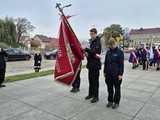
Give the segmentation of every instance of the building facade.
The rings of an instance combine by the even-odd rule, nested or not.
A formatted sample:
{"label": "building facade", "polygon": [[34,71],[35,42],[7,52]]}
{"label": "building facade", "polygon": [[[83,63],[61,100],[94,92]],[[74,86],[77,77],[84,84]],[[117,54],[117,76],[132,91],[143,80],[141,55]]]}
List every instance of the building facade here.
{"label": "building facade", "polygon": [[31,47],[33,47],[44,50],[56,49],[58,46],[58,39],[49,37],[42,35],[35,35],[30,41]]}
{"label": "building facade", "polygon": [[138,29],[133,29],[129,32],[129,36],[130,42],[129,41],[130,47],[136,47],[143,44],[144,45],[159,44],[160,44],[160,28],[142,28]]}

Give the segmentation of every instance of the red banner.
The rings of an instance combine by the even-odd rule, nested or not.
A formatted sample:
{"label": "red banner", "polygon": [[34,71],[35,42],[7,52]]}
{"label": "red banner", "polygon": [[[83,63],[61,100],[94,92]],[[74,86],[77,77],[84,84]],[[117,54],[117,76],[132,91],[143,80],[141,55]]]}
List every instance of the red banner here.
{"label": "red banner", "polygon": [[59,46],[58,51],[55,68],[55,72],[54,76],[56,81],[58,81],[67,85],[69,85],[73,83],[75,79],[79,69],[80,69],[80,65],[83,58],[83,52],[80,44],[76,36],[72,30],[72,29],[66,17],[62,17],[61,20],[61,22],[59,34]]}

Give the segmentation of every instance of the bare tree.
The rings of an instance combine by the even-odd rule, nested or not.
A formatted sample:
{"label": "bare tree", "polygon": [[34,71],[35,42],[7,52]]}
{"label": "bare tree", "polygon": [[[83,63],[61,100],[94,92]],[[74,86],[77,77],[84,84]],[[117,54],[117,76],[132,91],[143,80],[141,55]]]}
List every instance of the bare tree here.
{"label": "bare tree", "polygon": [[31,22],[27,20],[29,19],[23,18],[17,18],[16,20],[16,24],[17,38],[17,43],[19,43],[22,39],[22,37],[28,34],[34,30],[35,28],[31,23]]}

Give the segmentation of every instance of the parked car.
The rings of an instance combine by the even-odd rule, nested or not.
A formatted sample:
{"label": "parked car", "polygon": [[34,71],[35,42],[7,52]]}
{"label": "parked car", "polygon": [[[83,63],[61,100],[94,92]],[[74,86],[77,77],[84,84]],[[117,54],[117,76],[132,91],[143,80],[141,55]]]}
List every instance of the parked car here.
{"label": "parked car", "polygon": [[8,55],[7,60],[8,61],[13,61],[26,60],[30,60],[31,58],[31,54],[30,56],[29,52],[23,51],[22,49],[16,48],[10,48],[5,50]]}
{"label": "parked car", "polygon": [[56,48],[55,50],[48,52],[45,53],[44,56],[45,59],[54,60],[56,59],[57,53],[58,50]]}

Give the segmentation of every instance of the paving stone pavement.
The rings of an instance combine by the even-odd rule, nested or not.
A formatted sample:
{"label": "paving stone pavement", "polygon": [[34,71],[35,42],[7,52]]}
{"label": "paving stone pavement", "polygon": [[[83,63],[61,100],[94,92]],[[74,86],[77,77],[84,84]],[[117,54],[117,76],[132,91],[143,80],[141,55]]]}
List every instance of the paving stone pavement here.
{"label": "paving stone pavement", "polygon": [[81,90],[79,93],[75,94],[70,93],[69,90],[72,88],[57,83],[53,81],[53,76],[48,76],[44,77],[36,78],[29,80],[20,81],[12,83],[6,83],[7,87],[0,89],[0,120],[160,120],[160,72],[154,71],[156,70],[143,71],[139,68],[135,70],[132,70],[130,65],[126,61],[125,66],[125,72],[122,87],[122,98],[120,106],[117,110],[113,110],[105,107],[107,102],[107,89],[104,80],[103,74],[101,74],[100,79],[100,101],[95,104],[91,104],[89,101],[85,101],[84,98],[88,92],[88,86],[87,69],[83,69],[81,75],[82,82],[81,86]]}

